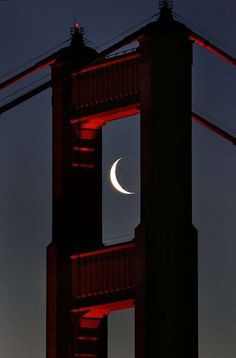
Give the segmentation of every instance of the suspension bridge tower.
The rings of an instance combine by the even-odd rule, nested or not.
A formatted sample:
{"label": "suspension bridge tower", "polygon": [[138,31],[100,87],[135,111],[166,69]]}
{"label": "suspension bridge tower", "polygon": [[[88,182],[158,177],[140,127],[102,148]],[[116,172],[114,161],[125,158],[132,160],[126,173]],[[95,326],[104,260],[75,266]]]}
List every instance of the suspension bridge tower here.
{"label": "suspension bridge tower", "polygon": [[[158,19],[141,28],[99,53],[85,44],[82,28],[77,24],[73,27],[70,45],[41,60],[27,69],[0,83],[0,91],[51,65],[51,79],[1,106],[0,115],[52,86],[53,144],[53,215],[52,240],[47,249],[47,358],[107,358],[107,318],[110,312],[135,307],[135,358],[159,357],[164,358],[198,358],[198,346],[197,233],[192,224],[191,118],[235,145],[236,137],[193,112],[191,98],[192,76],[192,44],[197,44],[235,67],[235,58],[173,18],[172,1],[160,1],[160,13]],[[104,247],[102,240],[102,128],[108,121],[121,120],[140,113],[141,157],[141,208],[140,223],[134,230],[134,237],[132,241]],[[139,44],[130,51],[120,52],[123,47],[132,43]]]}
{"label": "suspension bridge tower", "polygon": [[[192,43],[189,39],[189,29],[173,19],[171,2],[161,0],[159,18],[113,46],[107,52],[99,53],[85,45],[81,28],[77,24],[72,30],[72,38],[70,46],[58,52],[56,60],[52,64],[53,158],[53,234],[52,241],[47,250],[47,358],[107,358],[107,317],[111,311],[135,307],[135,357],[198,358],[197,293],[197,235],[192,223],[191,142],[191,87]],[[102,163],[102,126],[112,120],[122,119],[139,113],[141,118],[141,219],[131,242],[104,247],[102,241],[102,187],[101,183]],[[123,46],[137,40],[139,45],[134,51],[107,56]]]}

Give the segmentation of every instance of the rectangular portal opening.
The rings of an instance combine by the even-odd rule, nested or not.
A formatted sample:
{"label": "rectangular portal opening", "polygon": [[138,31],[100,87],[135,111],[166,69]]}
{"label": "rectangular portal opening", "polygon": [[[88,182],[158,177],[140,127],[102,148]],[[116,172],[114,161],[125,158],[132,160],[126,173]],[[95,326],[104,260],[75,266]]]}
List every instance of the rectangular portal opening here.
{"label": "rectangular portal opening", "polygon": [[135,358],[135,345],[134,312],[135,312],[133,307],[132,309],[128,309],[116,311],[110,313],[108,319],[108,358]]}
{"label": "rectangular portal opening", "polygon": [[[109,245],[132,240],[134,237],[134,231],[140,221],[140,116],[137,115],[107,123],[103,128],[103,219],[103,244]],[[117,162],[112,174],[115,174],[115,183],[112,183],[110,176],[112,166]]]}

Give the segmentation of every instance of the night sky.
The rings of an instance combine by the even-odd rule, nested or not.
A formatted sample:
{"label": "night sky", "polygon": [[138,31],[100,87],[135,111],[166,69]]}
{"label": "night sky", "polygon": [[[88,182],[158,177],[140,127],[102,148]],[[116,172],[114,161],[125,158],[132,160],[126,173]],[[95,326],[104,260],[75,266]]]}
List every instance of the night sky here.
{"label": "night sky", "polygon": [[[6,358],[45,357],[45,276],[46,247],[51,241],[51,94],[49,90],[14,109],[0,116],[0,356]],[[198,124],[193,123],[193,222],[199,233],[199,336],[200,358],[235,358],[236,354],[236,235],[235,205],[236,201],[236,147]],[[1,44],[0,76],[38,56],[68,39],[75,17],[84,26],[86,38],[99,46],[158,12],[158,1],[144,0],[96,1],[31,0],[0,2],[1,16],[0,26]],[[103,161],[104,219],[104,242],[132,239],[134,227],[139,223],[139,117],[133,117],[105,126],[104,131]],[[193,110],[236,136],[236,108],[235,104],[236,82],[236,69],[202,49],[194,47],[193,84]],[[232,0],[176,0],[173,5],[178,19],[236,57],[236,27],[235,23],[236,3]],[[133,335],[133,312],[112,313],[110,320],[110,358],[134,358]],[[120,157],[124,158],[119,165],[118,173],[122,184],[129,190],[137,192],[134,196],[122,196],[113,190],[108,181],[108,170],[113,161]],[[45,71],[25,82],[21,86],[50,73]],[[17,85],[9,91],[5,91],[1,98],[19,89]]]}

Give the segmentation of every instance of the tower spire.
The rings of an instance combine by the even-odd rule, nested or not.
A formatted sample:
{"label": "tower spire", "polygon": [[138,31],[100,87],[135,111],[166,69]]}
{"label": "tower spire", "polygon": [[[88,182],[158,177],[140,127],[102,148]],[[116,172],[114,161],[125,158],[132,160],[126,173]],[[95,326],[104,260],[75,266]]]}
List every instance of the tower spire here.
{"label": "tower spire", "polygon": [[74,21],[74,25],[75,26],[71,27],[71,46],[76,45],[76,46],[81,45],[83,46],[84,45],[84,41],[83,37],[84,33],[84,28],[80,26],[80,24],[75,18]]}
{"label": "tower spire", "polygon": [[169,9],[173,9],[173,1],[169,0],[160,0],[159,3],[159,8],[161,9],[165,8]]}
{"label": "tower spire", "polygon": [[159,21],[163,22],[164,23],[172,22],[173,20],[172,10],[173,8],[173,1],[169,0],[160,0],[159,3],[160,12]]}

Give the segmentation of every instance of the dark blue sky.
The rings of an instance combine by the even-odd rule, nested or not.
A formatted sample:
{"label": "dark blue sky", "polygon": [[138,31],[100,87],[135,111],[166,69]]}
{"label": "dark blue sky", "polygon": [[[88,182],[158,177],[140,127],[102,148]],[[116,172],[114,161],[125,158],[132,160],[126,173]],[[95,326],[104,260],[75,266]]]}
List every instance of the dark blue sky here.
{"label": "dark blue sky", "polygon": [[[51,238],[51,93],[47,92],[0,116],[0,355],[5,358],[24,357],[43,358],[45,354],[45,250]],[[193,221],[199,233],[199,330],[200,358],[234,358],[236,354],[235,334],[236,330],[236,242],[235,238],[236,230],[235,204],[236,200],[236,147],[195,123],[193,127]],[[75,16],[85,28],[85,36],[97,45],[101,44],[140,22],[150,17],[158,11],[158,1],[149,0],[91,1],[42,0],[38,2],[30,0],[10,1],[0,3],[1,62],[0,76],[69,38],[69,30]],[[104,239],[124,235],[130,236],[138,220],[138,192],[134,198],[121,197],[112,190],[107,180],[108,169],[112,161],[121,156],[125,159],[120,166],[120,178],[126,186],[137,191],[138,185],[138,155],[139,151],[138,128],[138,118],[131,118],[126,121],[106,126],[104,130]],[[236,135],[236,108],[235,104],[236,82],[236,69],[202,49],[195,48],[193,71],[193,105],[194,111],[207,117],[216,124]],[[187,25],[236,56],[236,27],[235,23],[236,3],[232,0],[175,0],[173,9]],[[112,346],[109,358],[132,358],[132,313],[113,314],[110,324],[112,328]]]}

